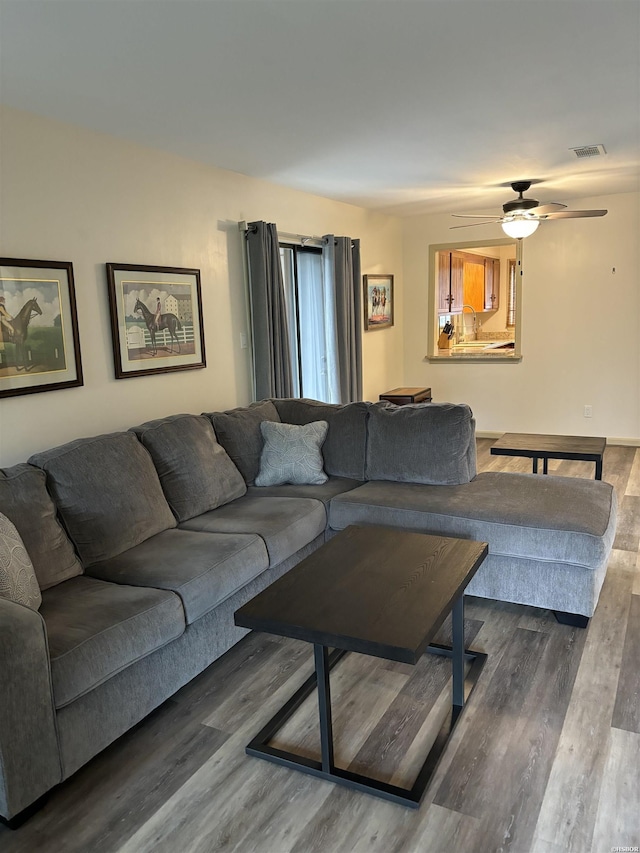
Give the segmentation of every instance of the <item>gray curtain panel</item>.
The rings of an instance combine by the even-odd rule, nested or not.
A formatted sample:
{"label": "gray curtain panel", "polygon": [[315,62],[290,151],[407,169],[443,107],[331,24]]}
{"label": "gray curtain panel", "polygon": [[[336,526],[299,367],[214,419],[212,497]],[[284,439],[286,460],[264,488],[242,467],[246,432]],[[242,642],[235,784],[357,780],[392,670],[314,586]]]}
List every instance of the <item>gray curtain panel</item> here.
{"label": "gray curtain panel", "polygon": [[290,349],[284,295],[284,288],[276,224],[258,221],[250,223],[246,236],[247,242],[252,314],[254,358],[255,393],[257,399],[293,396]]}
{"label": "gray curtain panel", "polygon": [[329,278],[334,297],[337,346],[336,358],[339,389],[339,402],[344,403],[362,400],[362,304],[360,250],[360,242],[347,237],[337,237],[325,235],[326,244],[323,248],[323,254],[325,275]]}

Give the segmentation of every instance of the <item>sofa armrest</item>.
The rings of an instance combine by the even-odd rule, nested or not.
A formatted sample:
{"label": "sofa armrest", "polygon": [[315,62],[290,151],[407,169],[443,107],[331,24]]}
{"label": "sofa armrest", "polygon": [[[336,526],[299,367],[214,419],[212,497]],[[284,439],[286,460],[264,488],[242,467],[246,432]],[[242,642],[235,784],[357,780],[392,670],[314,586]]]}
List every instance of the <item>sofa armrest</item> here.
{"label": "sofa armrest", "polygon": [[9,820],[34,802],[48,790],[61,781],[62,775],[57,736],[55,711],[51,685],[48,645],[45,625],[40,613],[0,597],[0,815]]}

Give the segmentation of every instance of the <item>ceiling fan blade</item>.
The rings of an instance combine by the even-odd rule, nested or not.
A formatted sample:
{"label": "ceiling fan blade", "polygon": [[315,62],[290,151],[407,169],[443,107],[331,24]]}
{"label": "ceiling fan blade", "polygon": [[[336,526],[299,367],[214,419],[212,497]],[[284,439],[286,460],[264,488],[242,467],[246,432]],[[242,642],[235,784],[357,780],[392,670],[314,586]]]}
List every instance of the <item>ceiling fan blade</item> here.
{"label": "ceiling fan blade", "polygon": [[[492,215],[476,215],[454,214],[450,214],[453,216],[459,218],[477,218],[486,219]],[[499,221],[502,217],[495,216],[493,221]]]}
{"label": "ceiling fan blade", "polygon": [[450,230],[458,228],[471,227],[478,225],[495,224],[502,220],[498,219],[496,220],[488,220],[481,222],[466,223],[461,225],[455,226],[450,226]]}
{"label": "ceiling fan blade", "polygon": [[547,214],[565,209],[567,205],[559,203],[547,203],[530,209],[526,212],[531,213],[538,215],[542,215]]}
{"label": "ceiling fan blade", "polygon": [[606,210],[566,210],[554,212],[541,216],[541,219],[545,220],[550,219],[575,218],[579,218],[598,217],[606,215],[608,211]]}

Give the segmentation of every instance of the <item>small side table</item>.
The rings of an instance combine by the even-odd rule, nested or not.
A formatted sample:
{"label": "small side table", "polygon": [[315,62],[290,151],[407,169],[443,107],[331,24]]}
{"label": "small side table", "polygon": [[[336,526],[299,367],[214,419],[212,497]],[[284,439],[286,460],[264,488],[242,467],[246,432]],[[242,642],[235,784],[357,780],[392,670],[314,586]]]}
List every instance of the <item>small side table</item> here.
{"label": "small side table", "polygon": [[405,405],[415,403],[428,403],[432,401],[431,388],[417,387],[400,387],[384,393],[379,396],[379,400],[384,400],[399,405]]}
{"label": "small side table", "polygon": [[538,473],[538,459],[543,459],[543,474],[548,474],[548,459],[557,459],[591,461],[595,463],[595,480],[602,480],[603,453],[606,445],[606,439],[602,437],[595,437],[506,433],[491,447],[491,454],[524,457],[533,459],[533,473]]}

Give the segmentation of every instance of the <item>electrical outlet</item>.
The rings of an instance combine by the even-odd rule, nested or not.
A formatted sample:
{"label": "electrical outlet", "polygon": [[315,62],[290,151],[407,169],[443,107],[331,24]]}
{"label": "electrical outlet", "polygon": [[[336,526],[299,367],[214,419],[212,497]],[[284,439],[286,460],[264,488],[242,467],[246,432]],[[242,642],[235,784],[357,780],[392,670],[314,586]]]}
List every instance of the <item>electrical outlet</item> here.
{"label": "electrical outlet", "polygon": [[585,405],[584,408],[584,417],[587,418],[591,418],[593,414],[592,405]]}
{"label": "electrical outlet", "polygon": [[241,331],[240,336],[240,348],[243,349],[247,348],[248,345],[247,340],[247,334]]}

